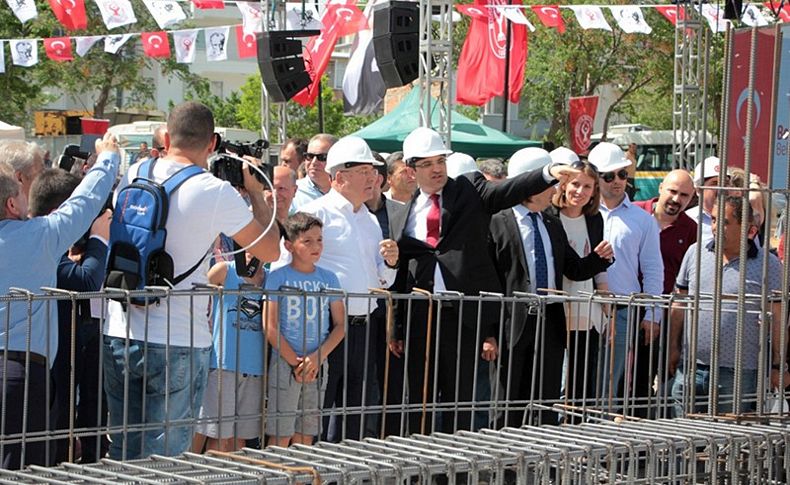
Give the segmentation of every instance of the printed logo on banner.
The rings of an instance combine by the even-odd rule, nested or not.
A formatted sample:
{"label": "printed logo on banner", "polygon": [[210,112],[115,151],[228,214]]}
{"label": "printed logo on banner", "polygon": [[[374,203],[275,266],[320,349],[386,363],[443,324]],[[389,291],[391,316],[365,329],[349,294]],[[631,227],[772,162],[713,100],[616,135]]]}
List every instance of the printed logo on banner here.
{"label": "printed logo on banner", "polygon": [[586,113],[579,117],[574,128],[574,141],[577,147],[589,147],[591,142],[591,137],[593,129],[594,119]]}
{"label": "printed logo on banner", "polygon": [[[488,38],[490,50],[493,55],[500,59],[504,59],[506,55],[507,40],[506,29],[506,18],[503,12],[499,9],[490,9],[488,25]],[[493,0],[492,3],[496,5],[506,5],[505,0]]]}

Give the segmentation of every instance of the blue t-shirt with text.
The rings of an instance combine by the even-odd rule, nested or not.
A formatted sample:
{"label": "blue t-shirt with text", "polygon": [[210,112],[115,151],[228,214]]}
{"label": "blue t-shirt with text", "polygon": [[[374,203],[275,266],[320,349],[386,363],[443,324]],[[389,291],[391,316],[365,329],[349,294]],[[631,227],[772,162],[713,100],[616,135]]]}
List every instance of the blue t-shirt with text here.
{"label": "blue t-shirt with text", "polygon": [[271,272],[267,278],[265,289],[275,291],[294,291],[293,295],[277,296],[279,315],[279,328],[281,336],[291,347],[298,356],[305,356],[317,350],[322,342],[328,337],[330,326],[330,303],[341,299],[339,295],[315,295],[327,288],[340,289],[339,279],[333,272],[317,266],[312,273],[303,273],[296,270],[290,264]]}

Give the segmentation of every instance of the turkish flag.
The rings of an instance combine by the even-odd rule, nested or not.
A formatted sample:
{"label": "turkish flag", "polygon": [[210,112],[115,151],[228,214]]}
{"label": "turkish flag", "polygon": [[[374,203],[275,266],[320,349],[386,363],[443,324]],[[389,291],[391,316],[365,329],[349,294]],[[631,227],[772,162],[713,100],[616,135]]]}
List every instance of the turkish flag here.
{"label": "turkish flag", "polygon": [[87,28],[87,20],[84,0],[48,0],[54,14],[58,21],[68,30],[79,30]]}
{"label": "turkish flag", "polygon": [[45,52],[48,58],[57,62],[73,61],[72,46],[70,37],[58,37],[56,38],[45,38],[44,41]]}
{"label": "turkish flag", "polygon": [[[463,9],[472,14],[472,22],[458,62],[456,97],[458,103],[480,106],[495,96],[500,96],[504,94],[507,27],[506,18],[500,9],[489,8],[485,5],[509,5],[505,0],[475,0],[474,7]],[[509,98],[511,102],[517,102],[520,98],[527,57],[527,26],[520,24],[511,23]],[[522,0],[517,0],[512,5],[520,5]]]}
{"label": "turkish flag", "polygon": [[196,8],[201,9],[225,9],[223,0],[192,0]]}
{"label": "turkish flag", "polygon": [[240,25],[235,26],[238,54],[238,58],[248,58],[257,56],[257,38],[255,33],[245,33],[243,27]]}
{"label": "turkish flag", "polygon": [[532,7],[533,12],[537,15],[540,21],[547,27],[556,28],[559,33],[565,32],[565,25],[558,5],[537,5]]}
{"label": "turkish flag", "polygon": [[587,96],[583,97],[571,97],[569,109],[571,136],[571,149],[579,155],[583,155],[587,154],[590,146],[591,138],[599,98],[596,96]]}
{"label": "turkish flag", "polygon": [[[772,12],[776,14],[782,22],[790,22],[790,5],[782,4],[776,4],[771,1],[769,1],[762,4]],[[782,5],[781,10],[778,6]]]}
{"label": "turkish flag", "polygon": [[324,26],[319,36],[311,38],[307,43],[304,55],[306,70],[310,75],[312,84],[295,95],[292,99],[303,106],[313,105],[317,96],[321,78],[328,65],[336,43],[339,37],[354,34],[363,27],[368,27],[363,13],[355,5],[354,0],[340,0],[339,2],[327,4],[321,22]]}
{"label": "turkish flag", "polygon": [[167,33],[163,31],[157,32],[141,33],[141,39],[145,55],[154,58],[170,58],[170,46]]}
{"label": "turkish flag", "polygon": [[677,25],[677,19],[685,20],[685,10],[674,5],[666,5],[664,6],[654,6],[658,11],[674,25]]}

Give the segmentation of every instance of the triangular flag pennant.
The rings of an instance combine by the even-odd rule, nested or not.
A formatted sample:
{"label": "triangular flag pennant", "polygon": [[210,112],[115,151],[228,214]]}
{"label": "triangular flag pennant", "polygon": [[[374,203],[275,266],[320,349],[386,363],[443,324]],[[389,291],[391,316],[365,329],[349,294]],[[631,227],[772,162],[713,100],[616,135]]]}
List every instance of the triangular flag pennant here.
{"label": "triangular flag pennant", "polygon": [[4,41],[0,40],[0,74],[5,72],[5,60],[4,45],[5,45]]}
{"label": "triangular flag pennant", "polygon": [[165,29],[186,19],[186,15],[180,5],[175,0],[143,0],[143,2],[161,29]]}
{"label": "triangular flag pennant", "polygon": [[109,53],[116,54],[131,37],[131,34],[123,34],[121,35],[111,35],[105,37],[105,46],[104,50]]}
{"label": "triangular flag pennant", "polygon": [[77,56],[84,57],[91,48],[100,40],[104,38],[103,36],[86,36],[82,37],[75,37],[76,49]]}
{"label": "triangular flag pennant", "polygon": [[307,3],[304,6],[304,16],[302,13],[302,3],[286,3],[286,30],[319,30],[324,27],[319,20],[319,15],[317,9],[313,4]]}
{"label": "triangular flag pennant", "polygon": [[37,17],[38,15],[34,0],[5,0],[17,18],[23,23],[24,23]]}
{"label": "triangular flag pennant", "polygon": [[84,0],[49,0],[50,7],[58,20],[67,30],[79,30],[87,28],[87,19]]}
{"label": "triangular flag pennant", "polygon": [[753,27],[758,27],[767,26],[769,22],[757,6],[756,4],[747,4],[744,9],[741,20],[747,25]]}
{"label": "triangular flag pennant", "polygon": [[191,30],[182,30],[173,32],[173,40],[176,57],[176,61],[180,63],[191,63],[195,60],[197,36],[200,30],[194,29]]}
{"label": "triangular flag pennant", "polygon": [[565,25],[558,5],[544,5],[542,6],[532,6],[532,10],[546,27],[556,28],[559,33],[565,32]]}
{"label": "triangular flag pennant", "polygon": [[480,7],[473,5],[454,5],[457,11],[474,19],[483,20],[487,21],[488,17],[488,9],[484,7]]}
{"label": "triangular flag pennant", "polygon": [[72,61],[73,59],[71,40],[69,37],[59,37],[57,38],[48,38],[44,39],[45,52],[48,58],[57,62],[61,62]]}
{"label": "triangular flag pennant", "polygon": [[500,6],[494,7],[498,12],[513,23],[519,25],[526,25],[532,33],[536,30],[533,24],[527,19],[522,10],[522,7],[513,5],[515,6]]}
{"label": "triangular flag pennant", "polygon": [[630,34],[635,33],[650,34],[653,30],[646,22],[640,7],[627,5],[629,6],[613,6],[609,7],[619,27],[626,33]]}
{"label": "triangular flag pennant", "polygon": [[99,8],[104,23],[107,29],[112,29],[127,25],[132,24],[137,22],[131,3],[127,0],[95,0]]}
{"label": "triangular flag pennant", "polygon": [[257,57],[257,39],[255,33],[246,33],[241,25],[237,25],[235,28],[238,52],[238,56],[240,59],[253,57]]}
{"label": "triangular flag pennant", "polygon": [[242,15],[242,23],[244,31],[250,33],[259,33],[263,31],[263,22],[260,4],[243,1],[237,1],[236,4]]}
{"label": "triangular flag pennant", "polygon": [[724,18],[724,9],[719,7],[718,5],[706,4],[702,4],[700,12],[703,17],[707,20],[711,29],[715,33],[724,32],[729,21]]}
{"label": "triangular flag pennant", "polygon": [[573,11],[580,25],[584,29],[599,29],[611,31],[612,29],[606,20],[600,7],[591,5],[582,5],[580,6],[569,6]]}
{"label": "triangular flag pennant", "polygon": [[685,10],[681,7],[674,5],[666,5],[662,6],[654,6],[658,11],[674,25],[677,25],[677,20],[685,20]]}
{"label": "triangular flag pennant", "polygon": [[170,47],[167,33],[163,31],[158,32],[145,32],[141,33],[141,40],[144,52],[148,57],[157,58],[170,58]]}
{"label": "triangular flag pennant", "polygon": [[12,59],[13,64],[18,66],[29,67],[38,63],[38,55],[37,40],[33,39],[25,39],[21,40],[10,40],[9,43],[11,51]]}
{"label": "triangular flag pennant", "polygon": [[206,60],[210,62],[217,61],[222,61],[227,59],[227,47],[229,32],[229,27],[225,26],[226,27],[206,28],[204,31],[204,37],[206,45]]}
{"label": "triangular flag pennant", "polygon": [[223,0],[192,0],[196,8],[201,9],[225,9]]}

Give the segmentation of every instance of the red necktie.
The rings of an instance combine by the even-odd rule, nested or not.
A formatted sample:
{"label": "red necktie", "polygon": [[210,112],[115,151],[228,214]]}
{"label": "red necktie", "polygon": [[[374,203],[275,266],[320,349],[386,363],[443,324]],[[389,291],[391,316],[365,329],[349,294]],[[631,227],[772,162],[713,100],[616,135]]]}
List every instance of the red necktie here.
{"label": "red necktie", "polygon": [[441,212],[439,200],[439,194],[433,194],[430,196],[432,204],[426,219],[427,232],[426,243],[436,248],[438,243],[440,234],[440,220]]}

